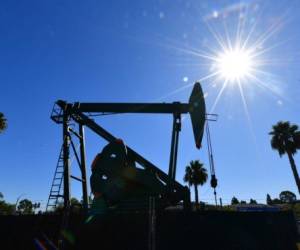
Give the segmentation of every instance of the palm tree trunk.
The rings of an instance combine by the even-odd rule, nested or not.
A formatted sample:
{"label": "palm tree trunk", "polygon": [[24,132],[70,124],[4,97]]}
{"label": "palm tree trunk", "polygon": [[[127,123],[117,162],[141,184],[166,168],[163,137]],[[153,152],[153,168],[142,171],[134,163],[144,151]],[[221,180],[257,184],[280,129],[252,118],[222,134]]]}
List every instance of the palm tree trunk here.
{"label": "palm tree trunk", "polygon": [[195,197],[196,207],[198,209],[199,200],[198,199],[198,185],[196,185],[194,184],[195,193]]}
{"label": "palm tree trunk", "polygon": [[296,184],[297,185],[299,194],[300,194],[300,181],[296,166],[295,162],[291,153],[292,152],[287,151],[289,152],[287,152],[290,163],[292,170],[295,180]]}

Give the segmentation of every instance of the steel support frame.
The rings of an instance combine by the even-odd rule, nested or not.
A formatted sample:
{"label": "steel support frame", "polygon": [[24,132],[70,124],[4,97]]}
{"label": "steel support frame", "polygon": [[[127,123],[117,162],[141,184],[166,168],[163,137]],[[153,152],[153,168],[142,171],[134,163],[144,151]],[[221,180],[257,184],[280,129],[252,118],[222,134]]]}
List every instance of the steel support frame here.
{"label": "steel support frame", "polygon": [[155,173],[160,180],[164,182],[166,186],[169,186],[170,196],[171,194],[170,200],[175,203],[183,199],[185,207],[190,206],[190,194],[188,189],[175,180],[176,174],[177,155],[178,149],[179,134],[181,129],[181,113],[189,113],[189,104],[184,104],[177,102],[170,104],[126,104],[120,103],[116,104],[80,103],[71,104],[63,101],[58,101],[57,104],[63,111],[63,122],[64,140],[64,202],[65,208],[70,206],[71,191],[70,190],[70,178],[72,177],[70,173],[69,150],[70,144],[74,149],[74,145],[71,143],[68,122],[70,118],[79,124],[80,154],[80,163],[75,151],[76,157],[81,170],[81,179],[86,181],[82,181],[83,203],[84,210],[87,211],[88,205],[88,196],[86,176],[85,142],[84,137],[84,126],[88,127],[94,132],[109,142],[114,142],[116,138],[82,112],[105,112],[128,113],[169,113],[173,114],[173,125],[169,169],[169,175],[166,174],[149,161],[127,146],[128,153],[135,159],[135,161],[145,168],[145,170]]}
{"label": "steel support frame", "polygon": [[68,130],[69,124],[68,125],[69,119],[69,115],[68,110],[65,109],[63,115],[63,155],[64,175],[64,186],[63,184],[64,190],[64,194],[63,192],[64,200],[64,208],[67,209],[70,207],[70,192],[71,194],[70,185],[70,162],[69,157],[70,145],[70,141],[69,128]]}
{"label": "steel support frame", "polygon": [[[69,210],[71,203],[70,205],[71,195],[71,178],[81,181],[82,185],[83,208],[85,213],[89,212],[88,211],[88,190],[86,174],[86,164],[85,147],[85,143],[84,126],[81,124],[79,124],[79,133],[75,132],[71,127],[70,129],[69,122],[71,118],[72,120],[72,115],[70,111],[67,107],[63,107],[63,149],[64,177],[64,186],[63,184],[64,191],[63,195],[64,201],[64,208]],[[71,175],[70,152],[70,145],[73,150],[78,164],[81,171],[81,178],[75,177]],[[80,148],[80,156],[77,154],[75,146],[71,138],[70,130],[74,134],[79,138]]]}

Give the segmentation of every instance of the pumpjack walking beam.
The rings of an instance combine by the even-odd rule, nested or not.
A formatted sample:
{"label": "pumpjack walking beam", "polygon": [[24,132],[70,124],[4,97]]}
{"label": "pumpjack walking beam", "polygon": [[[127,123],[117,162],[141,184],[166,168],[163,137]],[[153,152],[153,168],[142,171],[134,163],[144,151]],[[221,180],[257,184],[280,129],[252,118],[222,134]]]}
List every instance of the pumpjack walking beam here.
{"label": "pumpjack walking beam", "polygon": [[66,107],[69,111],[75,109],[81,112],[102,113],[100,112],[107,113],[149,113],[155,114],[153,113],[164,114],[171,114],[180,113],[178,114],[188,113],[190,110],[190,104],[186,103],[175,102],[171,103],[76,103],[72,104],[67,102]]}

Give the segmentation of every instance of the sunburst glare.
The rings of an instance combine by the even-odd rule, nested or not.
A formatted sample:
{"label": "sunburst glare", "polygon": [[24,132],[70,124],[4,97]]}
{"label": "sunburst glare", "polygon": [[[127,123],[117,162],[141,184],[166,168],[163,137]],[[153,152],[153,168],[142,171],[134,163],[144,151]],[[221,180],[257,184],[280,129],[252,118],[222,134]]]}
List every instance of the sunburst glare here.
{"label": "sunburst glare", "polygon": [[[197,71],[201,70],[203,73],[206,67],[207,73],[197,80],[205,84],[211,82],[211,86],[219,86],[219,91],[217,94],[210,111],[213,112],[223,94],[230,86],[238,91],[243,101],[244,108],[247,109],[247,105],[246,98],[243,93],[243,88],[250,87],[258,87],[267,93],[278,98],[285,99],[280,91],[277,91],[278,88],[275,83],[270,82],[270,78],[271,74],[267,71],[277,60],[272,54],[272,59],[268,58],[270,55],[270,51],[283,44],[282,42],[272,43],[268,44],[283,26],[287,19],[286,17],[287,13],[284,13],[263,30],[263,26],[259,24],[262,10],[258,4],[245,4],[245,3],[227,7],[218,11],[214,11],[209,15],[203,17],[203,21],[208,29],[210,35],[206,39],[206,43],[201,42],[197,47],[185,44],[181,47],[178,41],[168,39],[167,47],[174,49],[189,56],[189,67],[194,67]],[[169,92],[167,96],[173,95],[193,85],[192,81],[171,92]],[[191,62],[193,56],[197,61]],[[213,87],[213,92],[217,89]],[[251,14],[251,10],[255,12]]]}
{"label": "sunburst glare", "polygon": [[[241,99],[244,110],[249,121],[250,121],[250,115],[248,111],[248,93],[251,93],[253,99],[253,92],[261,93],[262,91],[276,100],[276,104],[278,99],[288,101],[283,91],[282,85],[277,76],[270,72],[275,72],[271,67],[278,67],[278,62],[284,63],[285,61],[276,57],[277,55],[274,50],[285,43],[285,41],[274,40],[281,29],[288,21],[289,12],[286,10],[276,17],[267,19],[269,25],[266,25],[266,20],[262,18],[263,14],[266,10],[265,6],[258,3],[242,3],[231,5],[219,10],[214,10],[209,14],[203,16],[202,20],[208,31],[203,39],[193,39],[184,43],[177,39],[172,39],[164,36],[165,42],[159,42],[159,45],[175,50],[181,54],[186,54],[184,60],[180,59],[178,66],[187,66],[197,74],[201,73],[201,78],[195,79],[205,85],[207,94],[214,98],[208,112],[213,113],[226,92],[231,91],[230,95],[237,93]],[[180,92],[192,86],[194,81],[187,81],[183,80],[184,84],[158,99],[164,99]]]}
{"label": "sunburst glare", "polygon": [[236,48],[232,50],[229,49],[219,54],[219,55],[216,59],[218,71],[219,71],[221,76],[226,80],[233,83],[237,83],[250,74],[254,69],[254,64],[250,51],[245,50],[241,48]]}

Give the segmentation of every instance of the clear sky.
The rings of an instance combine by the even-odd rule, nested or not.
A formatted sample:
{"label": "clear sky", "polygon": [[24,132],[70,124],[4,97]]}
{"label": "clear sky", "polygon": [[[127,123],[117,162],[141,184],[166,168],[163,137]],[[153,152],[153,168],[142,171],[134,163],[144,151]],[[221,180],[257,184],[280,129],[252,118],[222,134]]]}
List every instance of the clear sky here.
{"label": "clear sky", "polygon": [[[230,202],[232,196],[246,200],[253,198],[265,203],[266,193],[276,198],[282,190],[290,190],[296,193],[296,187],[287,157],[280,158],[276,152],[271,150],[269,132],[273,124],[280,120],[287,120],[300,125],[300,75],[299,71],[300,41],[299,27],[300,23],[300,1],[281,1],[180,1],[54,1],[0,1],[0,109],[7,117],[9,126],[6,132],[0,135],[0,190],[8,201],[15,202],[18,196],[46,203],[61,144],[61,127],[50,120],[50,114],[55,100],[62,99],[72,102],[171,102],[176,101],[187,102],[194,82],[200,79],[206,98],[207,110],[219,114],[218,121],[210,124],[216,170],[219,185],[217,191],[225,203]],[[98,122],[162,169],[167,172],[171,137],[172,117],[167,115],[116,115],[97,118]],[[185,167],[190,160],[199,159],[208,167],[206,143],[200,151],[195,149],[189,116],[183,120],[178,157],[177,180],[182,182]],[[230,49],[235,50],[236,46],[247,52],[252,59],[246,76],[227,81],[223,71],[229,64],[219,66],[220,56]],[[105,142],[87,130],[87,161],[89,166],[96,153],[100,151]],[[213,192],[208,183],[200,188],[200,201],[213,202]],[[79,184],[72,182],[72,194],[80,198]],[[295,155],[296,164],[300,165],[300,156]],[[79,173],[74,164],[74,173]]]}

